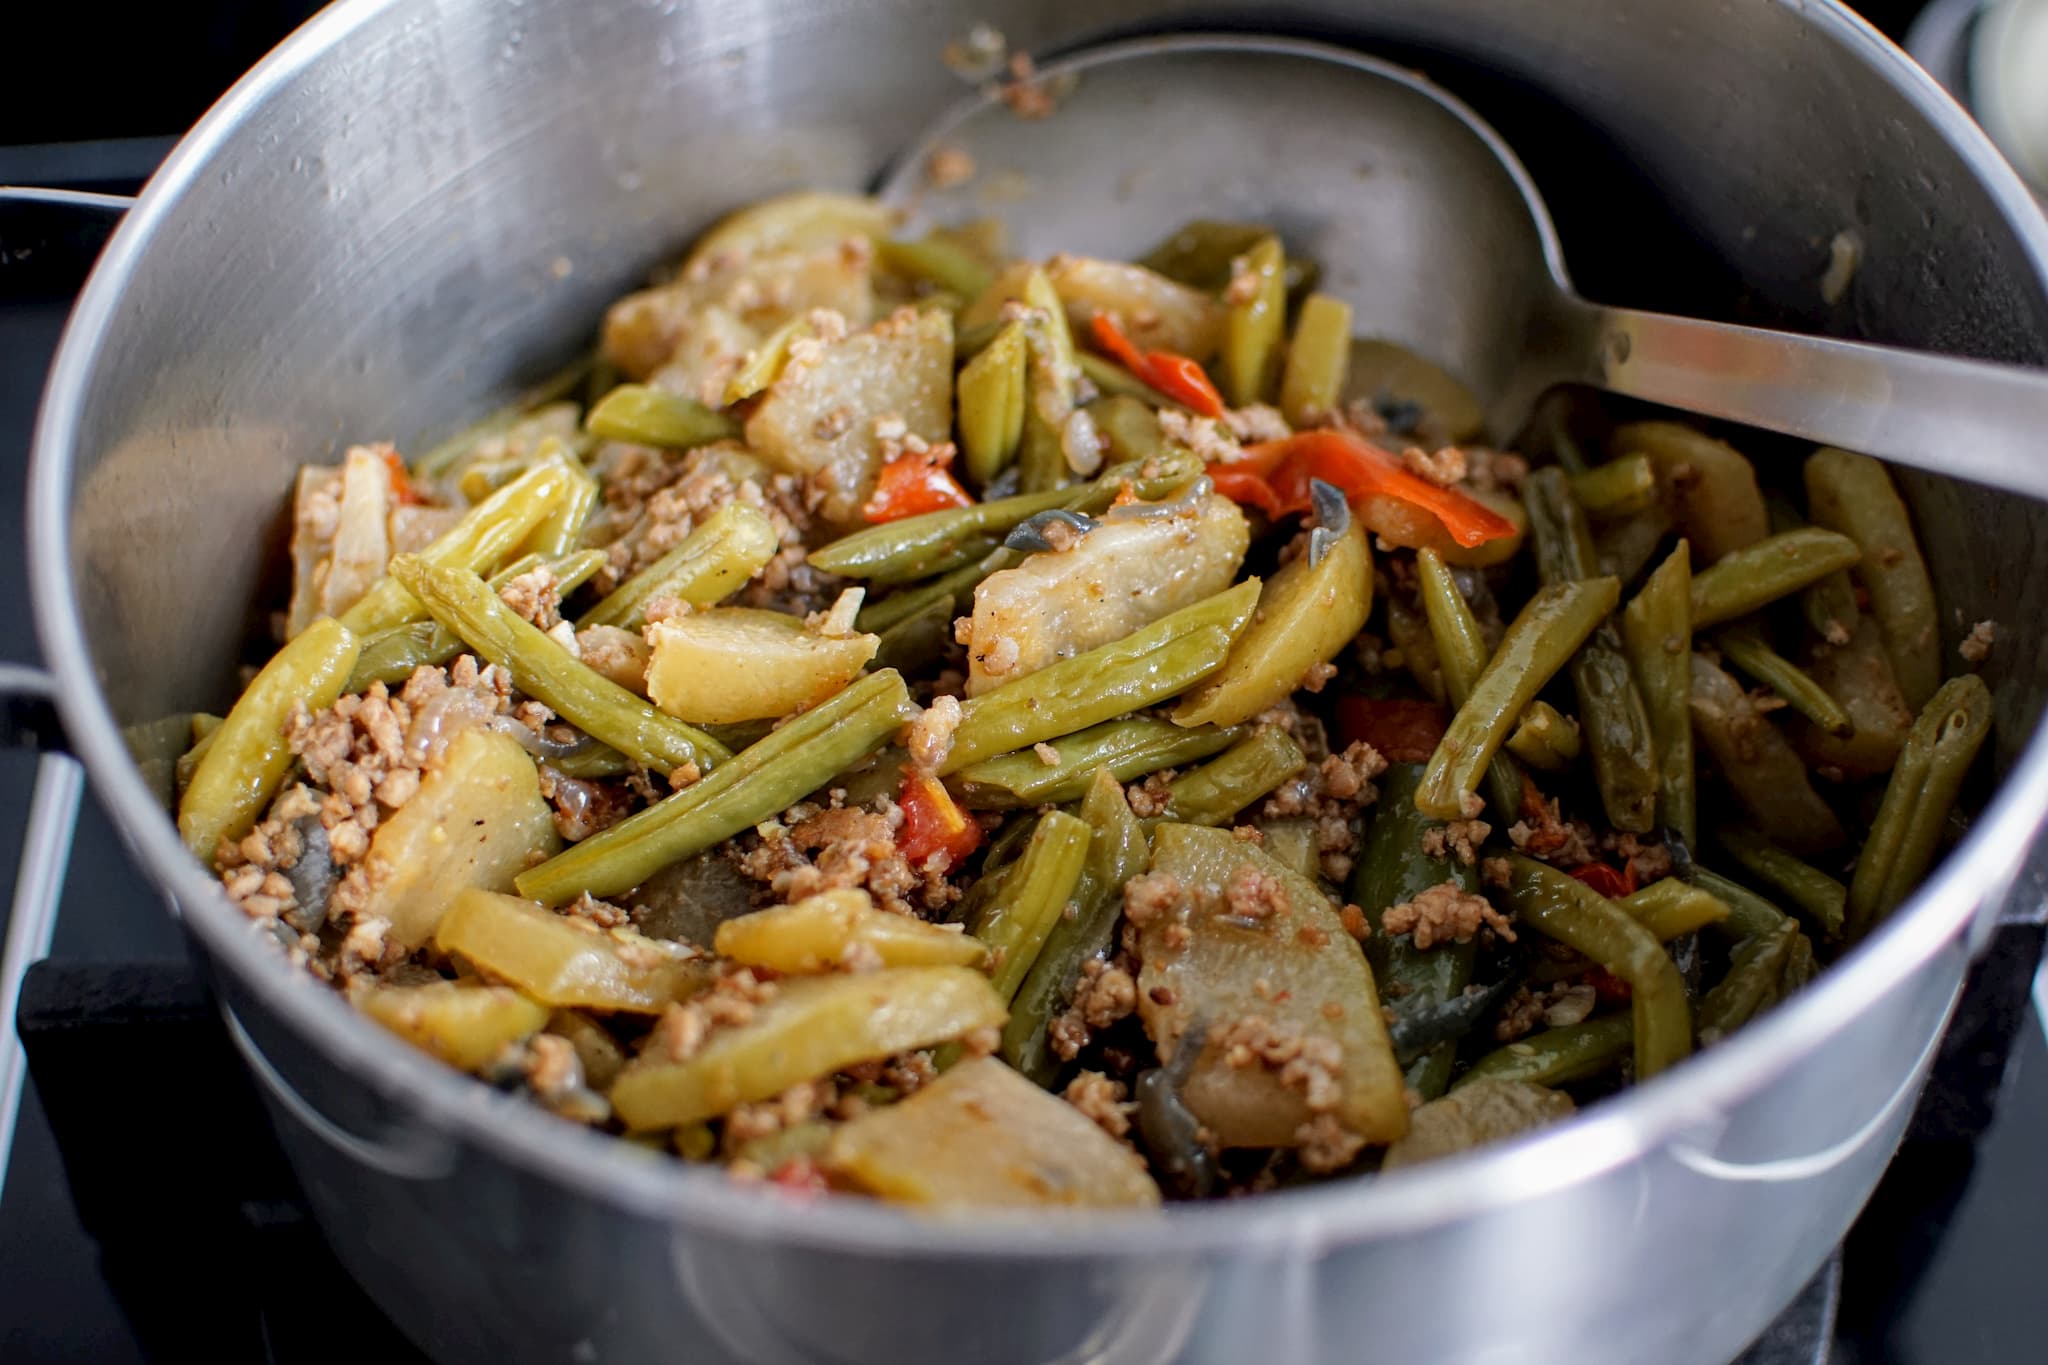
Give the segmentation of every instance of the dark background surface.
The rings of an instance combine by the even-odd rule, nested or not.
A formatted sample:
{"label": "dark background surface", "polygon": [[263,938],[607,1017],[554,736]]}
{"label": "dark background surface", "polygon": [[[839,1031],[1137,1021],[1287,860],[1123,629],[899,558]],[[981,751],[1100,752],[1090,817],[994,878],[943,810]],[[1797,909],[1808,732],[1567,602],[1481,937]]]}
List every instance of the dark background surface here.
{"label": "dark background surface", "polygon": [[[127,1209],[121,1250],[105,1270],[123,1286],[128,1309],[142,1305],[151,1353],[105,1281],[98,1248],[82,1229],[38,1093],[28,1090],[0,1208],[0,1362],[207,1359],[221,1363],[349,1357],[395,1363],[405,1352],[369,1327],[319,1336],[322,1323],[347,1323],[354,1299],[308,1230],[297,1225],[272,1172],[254,1169],[224,1138],[243,1121],[209,1078],[203,1014],[183,999],[165,999],[165,1021],[139,1055],[94,1056],[95,1039],[82,1039],[81,1066],[104,1067],[103,1086],[147,1072],[131,1106],[109,1105],[94,1150],[145,1188],[185,1188],[192,1198]],[[2048,1242],[2048,1167],[2040,1153],[2048,1128],[2048,1051],[2036,1019],[2022,1030],[2001,1116],[1980,1144],[1919,1141],[1903,1154],[1847,1251],[1846,1331],[1836,1362],[1974,1365],[2048,1359],[2038,1274]],[[247,67],[317,6],[277,0],[144,6],[10,5],[0,35],[0,182],[131,192],[181,132]],[[34,404],[69,298],[0,293],[0,585],[0,659],[32,662],[36,651],[22,594],[21,480]],[[176,961],[180,942],[157,897],[128,863],[110,826],[88,800],[65,892],[54,955],[68,961]],[[9,884],[35,761],[0,752],[0,888]],[[1896,38],[1919,6],[1903,0],[1860,7]],[[311,1316],[279,1311],[286,1301],[325,1307]],[[179,1104],[181,1092],[220,1106]]]}

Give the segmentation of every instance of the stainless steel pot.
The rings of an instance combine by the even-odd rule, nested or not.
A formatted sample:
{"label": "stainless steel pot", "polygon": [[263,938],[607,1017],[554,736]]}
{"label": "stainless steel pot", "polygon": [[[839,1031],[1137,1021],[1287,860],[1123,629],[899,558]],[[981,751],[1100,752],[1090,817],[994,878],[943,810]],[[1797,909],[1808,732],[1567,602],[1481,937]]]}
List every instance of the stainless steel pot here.
{"label": "stainless steel pot", "polygon": [[[1985,141],[1903,56],[1839,7],[1760,0],[1414,0],[1223,7],[1132,0],[980,2],[350,0],[325,12],[236,88],[173,155],[109,247],[78,306],[41,411],[30,506],[35,605],[70,733],[105,800],[193,938],[334,1249],[384,1309],[443,1361],[688,1360],[879,1362],[1727,1361],[1790,1298],[1850,1223],[1894,1147],[1971,953],[2004,907],[2038,896],[2021,865],[2048,808],[2048,741],[2035,734],[2048,651],[2032,557],[2048,533],[2045,510],[1923,477],[1907,481],[1952,620],[1998,619],[1998,789],[1960,849],[1881,933],[1802,995],[1726,1045],[1529,1143],[1387,1178],[1133,1220],[929,1222],[852,1200],[796,1206],[557,1122],[419,1057],[283,966],[182,851],[155,786],[163,719],[224,702],[293,468],[359,437],[442,431],[567,355],[607,301],[724,208],[797,184],[858,185],[957,89],[936,61],[940,44],[977,18],[1042,51],[1115,31],[1231,26],[1301,33],[1403,55],[1476,103],[1532,164],[1587,294],[2019,361],[2048,359],[2048,228]],[[1846,227],[1863,237],[1863,265],[1841,303],[1819,296],[1828,239]]]}

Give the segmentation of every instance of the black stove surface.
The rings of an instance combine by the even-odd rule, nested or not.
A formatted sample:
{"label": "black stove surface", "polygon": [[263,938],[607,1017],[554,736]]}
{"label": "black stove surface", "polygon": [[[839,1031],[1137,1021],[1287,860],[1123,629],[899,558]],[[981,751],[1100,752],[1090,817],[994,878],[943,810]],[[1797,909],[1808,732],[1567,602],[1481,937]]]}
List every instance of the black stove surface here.
{"label": "black stove surface", "polygon": [[[405,1365],[420,1358],[347,1279],[307,1217],[158,898],[88,795],[80,819],[51,956],[25,982],[21,1019],[35,1060],[0,1190],[0,1361],[208,1362],[287,1365],[339,1357]],[[2040,937],[2021,933],[1993,970],[1997,1008],[1962,1018],[1907,1143],[1841,1253],[1741,1365],[1995,1365],[2048,1358],[2048,1306],[2037,1285],[2048,1239],[2048,1046],[2038,1013],[2017,1014]],[[168,7],[182,22],[129,32],[115,54],[129,99],[80,101],[60,63],[0,84],[0,182],[130,192],[220,85],[315,6],[242,0],[239,4]],[[0,527],[20,528],[25,449],[46,366],[71,300],[67,290],[23,289],[0,269]],[[34,662],[20,534],[0,535],[0,661]],[[36,760],[0,750],[0,888],[10,886]],[[106,47],[89,6],[69,18],[44,9],[38,45]],[[1916,4],[1865,7],[1896,33]],[[84,143],[49,140],[136,132],[152,137]]]}

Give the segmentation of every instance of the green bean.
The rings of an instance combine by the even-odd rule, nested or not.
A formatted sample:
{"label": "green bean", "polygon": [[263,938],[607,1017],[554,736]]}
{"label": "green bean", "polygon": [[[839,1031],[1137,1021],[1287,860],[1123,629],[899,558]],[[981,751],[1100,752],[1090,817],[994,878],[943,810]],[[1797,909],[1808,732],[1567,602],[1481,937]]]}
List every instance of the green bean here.
{"label": "green bean", "polygon": [[1510,854],[1509,898],[1521,922],[1586,956],[1631,986],[1637,1080],[1644,1080],[1682,1059],[1692,1047],[1692,1024],[1683,979],[1655,936],[1617,905],[1578,879],[1519,854]]}
{"label": "green bean", "polygon": [[876,259],[885,268],[897,274],[928,282],[966,299],[975,298],[988,288],[993,279],[993,272],[965,248],[937,233],[931,233],[916,242],[885,239],[875,240]]}
{"label": "green bean", "polygon": [[574,552],[581,543],[585,525],[599,498],[598,481],[559,438],[550,437],[542,443],[537,458],[544,459],[558,454],[577,476],[566,496],[534,529],[526,543],[528,551],[550,559],[559,558]]}
{"label": "green bean", "polygon": [[1933,696],[1941,680],[1937,611],[1932,584],[1907,511],[1884,465],[1869,457],[1824,447],[1807,460],[1804,475],[1813,521],[1847,536],[1859,547],[1855,569],[1869,593],[1871,613],[1877,621],[1907,706],[1917,711]]}
{"label": "green bean", "polygon": [[1149,471],[1133,463],[1119,463],[1082,488],[1056,489],[982,502],[968,507],[903,518],[848,535],[810,553],[807,561],[826,572],[865,579],[921,563],[976,535],[1001,535],[1036,514],[1060,507],[1091,514],[1109,506],[1129,482],[1137,498],[1152,499],[1170,495],[1201,475],[1200,462],[1186,453],[1178,458],[1162,459]]}
{"label": "green bean", "polygon": [[[1263,225],[1200,219],[1187,223],[1161,242],[1136,263],[1178,282],[1211,292],[1224,290],[1232,277],[1234,261],[1274,234],[1272,228]],[[1290,298],[1312,289],[1319,270],[1313,261],[1290,255],[1285,264],[1285,285]]]}
{"label": "green bean", "polygon": [[1175,779],[1169,786],[1169,807],[1165,818],[1187,824],[1215,827],[1228,823],[1233,816],[1279,787],[1307,765],[1306,757],[1292,738],[1279,726],[1260,726],[1208,763]]}
{"label": "green bean", "polygon": [[636,631],[644,624],[646,604],[660,597],[674,597],[694,607],[710,607],[738,590],[772,559],[780,547],[775,529],[763,511],[735,500],[720,507],[656,561],[628,578],[578,620],[578,629],[605,624]]}
{"label": "green bean", "polygon": [[730,758],[730,752],[706,734],[666,714],[581,663],[547,635],[514,613],[474,574],[435,567],[412,555],[394,558],[390,571],[481,659],[506,669],[517,687],[583,731],[634,760],[662,773],[693,763],[707,770]]}
{"label": "green bean", "polygon": [[1006,878],[1001,892],[978,915],[970,931],[989,947],[992,962],[991,983],[1006,1003],[1013,999],[1054,927],[1075,897],[1092,839],[1091,826],[1076,816],[1053,810],[1041,816],[1013,873]]}
{"label": "green bean", "polygon": [[875,587],[892,587],[907,583],[926,582],[966,567],[978,565],[1002,546],[999,538],[978,535],[966,537],[934,552],[926,558],[895,566],[867,577],[867,582]]}
{"label": "green bean", "polygon": [[535,386],[516,401],[471,424],[435,446],[412,462],[411,471],[417,479],[431,480],[442,476],[482,441],[506,430],[533,414],[535,410],[565,398],[588,380],[595,367],[595,355],[585,354]]}
{"label": "green bean", "polygon": [[1909,895],[1930,869],[1956,796],[1992,724],[1993,700],[1979,676],[1967,673],[1944,683],[1918,715],[1899,755],[1849,886],[1846,931],[1851,940],[1864,936]]}
{"label": "green bean", "polygon": [[1021,489],[1027,493],[1063,487],[1074,480],[1062,444],[1065,426],[1074,409],[1078,372],[1075,347],[1062,303],[1043,269],[1032,269],[1022,289],[1022,301],[1032,310],[1025,320],[1027,360],[1025,415],[1017,460]]}
{"label": "green bean", "polygon": [[1567,1026],[1542,1030],[1520,1041],[1505,1045],[1476,1060],[1451,1088],[1453,1092],[1480,1080],[1523,1081],[1555,1087],[1590,1078],[1616,1067],[1630,1052],[1636,1030],[1629,1014],[1615,1014]]}
{"label": "green bean", "polygon": [[1738,826],[1724,826],[1716,831],[1716,841],[1734,863],[1811,920],[1830,940],[1841,937],[1846,911],[1847,889],[1841,882],[1776,845],[1756,830]]}
{"label": "green bean", "polygon": [[1738,626],[1726,628],[1716,634],[1714,643],[1726,659],[1761,684],[1767,686],[1792,709],[1835,738],[1845,738],[1854,733],[1854,725],[1844,708],[1799,667],[1777,653],[1755,627]]}
{"label": "green bean", "polygon": [[1839,644],[1816,641],[1810,654],[1807,674],[1816,686],[1837,703],[1853,729],[1843,738],[1812,724],[1793,727],[1793,739],[1803,758],[1816,769],[1829,765],[1851,779],[1883,775],[1891,770],[1915,717],[1902,695],[1876,621],[1853,613],[1852,607],[1847,638]]}
{"label": "green bean", "polygon": [[[1422,604],[1446,690],[1453,706],[1463,709],[1492,655],[1480,625],[1437,550],[1425,546],[1417,554]],[[1521,809],[1526,780],[1512,757],[1496,753],[1486,765],[1488,795],[1503,822],[1516,817]]]}
{"label": "green bean", "polygon": [[1861,555],[1854,541],[1834,532],[1811,527],[1775,535],[1727,554],[1694,577],[1692,584],[1692,615],[1695,630],[1749,614],[1778,599],[1801,590],[1838,571],[1856,564]]}
{"label": "green bean", "polygon": [[999,548],[976,563],[965,565],[924,583],[903,586],[876,601],[864,605],[856,617],[856,628],[864,632],[881,634],[898,625],[937,609],[937,604],[944,602],[949,613],[963,612],[971,604],[973,591],[989,574],[1014,565],[1021,557],[1017,552]]}
{"label": "green bean", "polygon": [[214,867],[220,843],[246,835],[281,787],[294,760],[286,734],[287,721],[298,703],[316,711],[334,703],[353,666],[359,646],[355,636],[337,620],[325,618],[315,621],[273,656],[233,705],[223,722],[210,736],[206,751],[195,766],[178,810],[179,831],[187,847],[210,868]]}
{"label": "green bean", "polygon": [[[430,566],[482,573],[492,569],[554,511],[576,494],[576,485],[585,476],[559,455],[537,462],[523,474],[464,513],[455,524],[416,554],[417,560]],[[339,618],[357,638],[366,638],[422,617],[425,611],[403,585],[387,575]]]}
{"label": "green bean", "polygon": [[985,488],[1016,458],[1023,431],[1027,385],[1027,337],[1024,325],[1016,321],[1003,325],[990,342],[962,368],[957,379],[958,423],[966,475],[976,487]]}
{"label": "green bean", "polygon": [[1352,310],[1347,303],[1322,294],[1311,294],[1299,308],[1292,342],[1287,351],[1280,386],[1280,407],[1288,422],[1302,428],[1339,408],[1349,366],[1352,332]]}
{"label": "green bean", "polygon": [[1286,312],[1285,255],[1278,237],[1265,236],[1245,253],[1244,264],[1253,281],[1248,298],[1228,304],[1220,362],[1220,374],[1225,395],[1232,406],[1241,407],[1264,400],[1272,389],[1280,364]]}
{"label": "green bean", "polygon": [[1520,714],[1616,605],[1620,585],[1610,577],[1542,587],[1516,617],[1466,701],[1456,713],[1428,763],[1415,800],[1424,813],[1446,820],[1459,818],[1481,772],[1500,749]]}
{"label": "green bean", "polygon": [[[1649,719],[1616,630],[1604,621],[1575,653],[1570,664],[1581,721],[1595,779],[1609,823],[1619,830],[1641,833],[1653,827],[1660,778]],[[1541,577],[1547,584],[1579,580],[1590,576],[1596,563],[1589,527],[1563,471],[1554,467],[1533,473],[1525,485],[1525,498]]]}
{"label": "green bean", "polygon": [[1145,871],[1150,857],[1144,830],[1130,810],[1118,779],[1105,768],[1097,770],[1082,802],[1080,817],[1092,832],[1081,876],[1072,897],[1078,913],[1057,918],[1018,990],[1002,1037],[1001,1052],[1006,1062],[1050,1089],[1062,1065],[1046,1041],[1050,1024],[1068,998],[1084,964],[1111,951],[1121,913],[1123,885]]}
{"label": "green bean", "polygon": [[1845,837],[1837,816],[1814,789],[1809,772],[1780,730],[1756,709],[1756,703],[1726,671],[1697,653],[1691,656],[1692,686],[1690,708],[1695,732],[1719,768],[1723,780],[1756,826],[1771,830],[1777,841],[1796,852],[1807,853],[1837,847]]}
{"label": "green bean", "polygon": [[[420,667],[445,665],[463,649],[461,639],[437,621],[430,619],[398,626],[364,640],[349,680],[342,690],[344,695],[364,691],[377,681],[393,687],[405,683]],[[566,597],[598,571],[605,561],[604,551],[588,550],[565,556],[552,562],[560,597]],[[545,562],[539,555],[528,555],[499,571],[487,581],[494,590]]]}
{"label": "green bean", "polygon": [[861,677],[824,703],[795,717],[692,784],[517,877],[518,894],[553,905],[571,900],[586,891],[602,899],[638,886],[660,869],[695,854],[776,815],[883,745],[908,717],[912,708],[901,675],[886,670]]}
{"label": "green bean", "polygon": [[1778,1002],[1782,994],[1785,968],[1797,940],[1804,937],[1789,918],[1770,931],[1743,941],[1733,950],[1727,974],[1701,998],[1698,1019],[1699,1042],[1706,1046],[1728,1035]]}
{"label": "green bean", "polygon": [[1106,722],[1051,743],[1057,761],[1048,765],[1035,750],[1023,750],[980,761],[952,775],[962,803],[973,809],[999,809],[1066,803],[1086,795],[1097,771],[1106,769],[1119,781],[1130,781],[1165,768],[1176,767],[1219,753],[1245,733],[1244,727],[1181,727],[1166,720],[1147,717],[1127,717]]}
{"label": "green bean", "polygon": [[1154,409],[1163,408],[1183,409],[1183,405],[1152,387],[1123,367],[1104,357],[1088,351],[1079,351],[1076,356],[1080,372],[1102,395],[1110,397],[1127,397],[1141,402]]}
{"label": "green bean", "polygon": [[[1443,662],[1426,612],[1419,603],[1413,603],[1400,591],[1387,594],[1385,622],[1389,648],[1382,653],[1384,667],[1398,666],[1406,670],[1429,700],[1442,703],[1450,698]],[[1486,655],[1481,654],[1476,672],[1483,669]]]}
{"label": "green bean", "polygon": [[547,760],[546,765],[565,776],[582,780],[589,780],[620,777],[634,770],[637,765],[609,746],[592,741],[578,746],[559,757]]}
{"label": "green bean", "polygon": [[1691,875],[1692,884],[1711,895],[1728,909],[1728,915],[1718,926],[1727,936],[1740,940],[1772,932],[1789,919],[1783,911],[1766,899],[1744,886],[1695,863]]}
{"label": "green bean", "polygon": [[1654,472],[1647,455],[1635,454],[1622,457],[1570,476],[1570,488],[1589,517],[1610,521],[1638,515],[1648,510],[1656,500],[1657,488]]}
{"label": "green bean", "polygon": [[689,397],[638,384],[623,384],[611,390],[586,416],[585,429],[604,439],[672,449],[685,449],[725,439],[736,439],[742,434],[738,422]]}
{"label": "green bean", "polygon": [[1596,560],[1601,572],[1615,576],[1625,583],[1633,583],[1650,562],[1675,524],[1669,510],[1658,503],[1639,515],[1603,524],[1595,533]]}
{"label": "green bean", "polygon": [[943,773],[953,773],[993,755],[1025,748],[1149,706],[1177,694],[1222,666],[1232,644],[1250,619],[1258,598],[1259,580],[1252,579],[1167,616],[1125,638],[1063,660],[967,700]]}
{"label": "green bean", "polygon": [[936,666],[944,657],[948,646],[953,642],[955,613],[951,600],[934,600],[916,613],[893,624],[879,633],[880,643],[870,666],[876,669],[889,668],[906,674]]}
{"label": "green bean", "polygon": [[1614,901],[1662,942],[1669,942],[1684,935],[1727,920],[1730,908],[1708,891],[1673,877],[1666,877]]}
{"label": "green bean", "polygon": [[[1425,950],[1415,948],[1412,937],[1386,934],[1383,921],[1388,908],[1411,901],[1432,887],[1449,881],[1471,895],[1479,893],[1478,869],[1452,856],[1433,857],[1423,851],[1424,834],[1442,826],[1416,808],[1413,798],[1424,774],[1421,764],[1391,764],[1380,779],[1380,797],[1373,807],[1351,883],[1351,899],[1364,911],[1372,931],[1363,944],[1382,997],[1397,1005],[1416,998],[1442,1003],[1461,993],[1470,984],[1477,941],[1441,943]],[[1434,1047],[1412,1067],[1409,1082],[1426,1099],[1435,1098],[1447,1087],[1457,1048],[1453,1042]]]}
{"label": "green bean", "polygon": [[1522,714],[1506,744],[1507,750],[1532,767],[1551,773],[1566,771],[1581,753],[1581,736],[1578,723],[1539,698]]}
{"label": "green bean", "polygon": [[1683,538],[1622,612],[1622,637],[1650,725],[1658,763],[1659,822],[1690,845],[1697,837],[1694,751],[1690,707],[1691,689],[1690,546]]}

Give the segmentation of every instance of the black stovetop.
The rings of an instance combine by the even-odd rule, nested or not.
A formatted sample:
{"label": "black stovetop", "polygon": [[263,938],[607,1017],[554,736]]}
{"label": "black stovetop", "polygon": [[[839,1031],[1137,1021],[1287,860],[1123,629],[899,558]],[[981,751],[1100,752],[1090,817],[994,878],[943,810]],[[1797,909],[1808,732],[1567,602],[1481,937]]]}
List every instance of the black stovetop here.
{"label": "black stovetop", "polygon": [[[340,1356],[400,1365],[419,1359],[340,1271],[310,1222],[184,959],[178,933],[89,796],[81,815],[51,957],[25,983],[22,1014],[35,1065],[0,1188],[0,1361],[182,1361],[288,1365]],[[1813,1339],[1830,1297],[1815,1285],[1743,1365],[1996,1365],[2048,1358],[2048,1309],[2038,1286],[2048,1236],[2048,1049],[2038,1013],[2014,1016],[2039,936],[2018,937],[1994,970],[2008,978],[1983,994],[2006,1007],[1962,1019],[1907,1143],[1842,1252],[1838,1322],[1827,1344]],[[0,83],[0,182],[131,191],[169,147],[168,137],[47,145],[52,138],[171,132],[187,123],[217,88],[314,5],[244,0],[226,5],[168,7],[180,19],[128,31],[110,58],[129,77],[96,85],[124,95],[83,100],[66,63]],[[0,270],[0,527],[20,528],[24,458],[35,401],[70,298],[66,292],[22,291]],[[19,534],[0,530],[0,661],[34,662]],[[0,750],[0,889],[10,885],[36,760]],[[83,6],[70,18],[45,8],[29,24],[51,48],[107,50],[102,21]],[[1894,33],[1918,6],[1899,2],[1865,7]]]}

